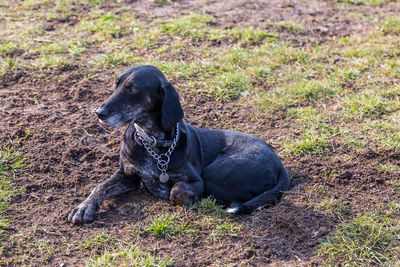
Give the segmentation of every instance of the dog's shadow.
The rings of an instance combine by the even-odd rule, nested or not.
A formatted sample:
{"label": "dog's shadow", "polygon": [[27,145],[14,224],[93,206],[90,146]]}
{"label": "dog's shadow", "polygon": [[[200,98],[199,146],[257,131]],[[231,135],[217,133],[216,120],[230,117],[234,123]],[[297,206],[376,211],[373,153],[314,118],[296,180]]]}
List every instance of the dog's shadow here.
{"label": "dog's shadow", "polygon": [[249,264],[257,265],[270,263],[271,260],[289,261],[292,263],[309,257],[314,254],[316,248],[321,242],[332,230],[339,221],[337,218],[322,213],[296,199],[298,194],[304,194],[304,187],[311,183],[311,177],[295,171],[289,171],[291,178],[291,188],[284,195],[278,204],[270,208],[262,208],[248,215],[239,216],[233,220],[245,226],[243,228],[246,233],[243,236],[249,248],[253,253],[249,260]]}

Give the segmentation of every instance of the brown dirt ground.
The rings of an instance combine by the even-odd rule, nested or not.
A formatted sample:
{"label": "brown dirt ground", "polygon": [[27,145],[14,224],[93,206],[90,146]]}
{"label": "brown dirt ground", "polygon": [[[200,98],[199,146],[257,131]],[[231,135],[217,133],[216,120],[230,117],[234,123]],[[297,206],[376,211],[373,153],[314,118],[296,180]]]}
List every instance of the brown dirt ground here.
{"label": "brown dirt ground", "polygon": [[[33,227],[32,233],[38,239],[45,239],[54,247],[64,246],[69,249],[57,250],[52,257],[44,260],[40,254],[31,254],[25,263],[38,266],[44,264],[54,266],[63,263],[71,266],[82,265],[90,253],[76,246],[77,242],[103,231],[123,236],[133,231],[132,226],[139,228],[145,224],[152,215],[177,209],[171,204],[154,198],[142,189],[108,201],[102,207],[93,223],[75,227],[66,222],[67,213],[89,195],[92,188],[114,172],[118,166],[120,142],[124,129],[102,128],[92,111],[111,93],[114,81],[107,71],[96,73],[89,79],[81,79],[85,76],[83,66],[75,66],[42,74],[21,72],[0,77],[0,97],[1,101],[0,142],[5,144],[31,131],[27,139],[23,141],[19,149],[28,159],[28,166],[15,177],[15,183],[25,191],[14,199],[9,211],[15,230]],[[312,255],[317,243],[331,231],[339,220],[333,216],[327,216],[305,205],[304,187],[318,183],[326,186],[334,196],[339,197],[349,204],[352,212],[368,211],[380,203],[387,203],[397,195],[386,183],[395,177],[374,167],[380,162],[400,165],[399,151],[357,153],[349,148],[337,146],[334,152],[319,156],[290,157],[283,159],[285,165],[295,173],[292,182],[292,188],[275,207],[260,210],[250,215],[240,216],[233,219],[243,225],[242,234],[206,245],[200,240],[182,240],[172,243],[167,240],[152,238],[140,239],[140,245],[163,257],[173,257],[177,266],[206,266],[214,264],[249,265],[307,265],[313,263]],[[316,42],[324,42],[356,32],[362,34],[371,24],[356,18],[350,22],[347,17],[336,15],[340,4],[327,1],[207,1],[197,0],[174,2],[168,5],[160,6],[151,1],[125,1],[123,5],[130,6],[138,12],[138,19],[145,22],[155,17],[167,18],[196,11],[208,13],[215,17],[217,25],[227,27],[236,25],[262,27],[268,27],[270,21],[297,21],[307,29],[298,41],[298,36],[285,33],[279,36],[300,45]],[[250,104],[234,103],[220,103],[190,92],[183,86],[176,84],[181,95],[187,121],[197,126],[215,128],[233,128],[258,135],[267,141],[283,134],[290,126],[282,118],[269,116],[258,111]],[[353,6],[355,11],[375,16],[400,12],[377,7],[373,10],[360,6]],[[321,174],[335,170],[340,172],[321,182]],[[23,248],[14,246],[9,253],[10,258]],[[53,76],[62,74],[64,78],[55,82]]]}

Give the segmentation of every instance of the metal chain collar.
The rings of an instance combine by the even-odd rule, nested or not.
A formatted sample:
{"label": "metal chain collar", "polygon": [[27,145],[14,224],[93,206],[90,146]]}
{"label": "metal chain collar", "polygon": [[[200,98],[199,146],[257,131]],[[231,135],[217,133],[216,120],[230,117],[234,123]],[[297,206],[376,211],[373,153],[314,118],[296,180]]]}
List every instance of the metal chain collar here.
{"label": "metal chain collar", "polygon": [[[139,138],[142,142],[146,150],[150,155],[153,158],[157,161],[157,168],[161,171],[161,175],[165,175],[170,161],[170,156],[172,153],[176,145],[179,138],[180,132],[179,127],[179,123],[177,123],[176,126],[176,133],[172,143],[168,149],[165,153],[159,154],[155,151],[154,152],[155,143],[157,143],[152,140],[149,140],[142,137],[140,133],[137,134],[139,134]],[[154,136],[152,138],[155,140]],[[168,175],[167,178],[168,180]]]}

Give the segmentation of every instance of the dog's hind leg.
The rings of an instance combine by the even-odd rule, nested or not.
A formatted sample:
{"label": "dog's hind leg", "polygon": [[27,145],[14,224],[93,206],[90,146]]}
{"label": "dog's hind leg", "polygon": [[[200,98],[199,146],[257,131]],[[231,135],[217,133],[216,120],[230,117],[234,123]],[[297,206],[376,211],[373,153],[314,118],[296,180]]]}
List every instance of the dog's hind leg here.
{"label": "dog's hind leg", "polygon": [[81,223],[85,223],[93,221],[95,212],[99,210],[100,206],[104,200],[121,194],[137,188],[139,187],[140,181],[139,177],[125,175],[120,169],[108,179],[94,188],[88,198],[77,207],[70,213],[67,220],[75,224]]}
{"label": "dog's hind leg", "polygon": [[259,207],[269,207],[276,204],[281,197],[284,191],[288,190],[290,186],[290,178],[286,169],[282,166],[279,177],[278,178],[278,182],[275,187],[271,190],[266,191],[262,193],[256,197],[244,203],[233,202],[229,206],[225,212],[235,214],[245,213],[249,213]]}

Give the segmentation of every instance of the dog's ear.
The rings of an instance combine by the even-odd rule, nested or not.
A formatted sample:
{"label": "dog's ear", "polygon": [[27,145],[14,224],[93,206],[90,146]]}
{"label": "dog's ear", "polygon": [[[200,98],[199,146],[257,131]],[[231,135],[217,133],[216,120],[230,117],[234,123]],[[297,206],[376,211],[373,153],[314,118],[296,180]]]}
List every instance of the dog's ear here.
{"label": "dog's ear", "polygon": [[178,122],[183,119],[183,110],[180,103],[179,96],[176,90],[171,83],[166,81],[162,86],[162,89],[164,96],[162,104],[162,119],[161,121],[163,130],[168,131]]}

